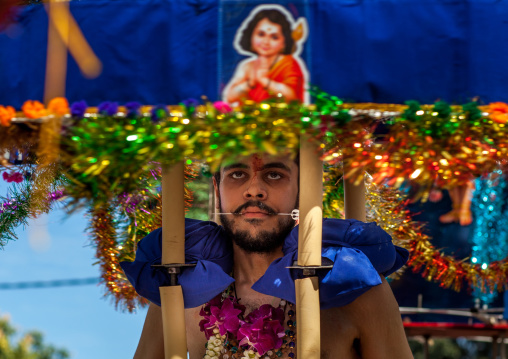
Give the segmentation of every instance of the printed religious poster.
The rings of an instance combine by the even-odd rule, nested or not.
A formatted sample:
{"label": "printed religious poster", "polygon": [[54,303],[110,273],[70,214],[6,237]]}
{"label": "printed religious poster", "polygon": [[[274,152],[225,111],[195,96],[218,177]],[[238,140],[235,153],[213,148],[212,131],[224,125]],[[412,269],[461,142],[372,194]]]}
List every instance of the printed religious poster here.
{"label": "printed religious poster", "polygon": [[275,97],[283,97],[287,102],[296,101],[304,103],[309,103],[308,85],[310,78],[304,59],[307,53],[305,47],[309,32],[308,25],[305,15],[307,9],[305,4],[292,3],[280,4],[257,4],[249,2],[222,1],[220,10],[219,35],[221,42],[219,46],[219,90],[223,100],[233,105],[241,104],[249,101],[260,102]]}

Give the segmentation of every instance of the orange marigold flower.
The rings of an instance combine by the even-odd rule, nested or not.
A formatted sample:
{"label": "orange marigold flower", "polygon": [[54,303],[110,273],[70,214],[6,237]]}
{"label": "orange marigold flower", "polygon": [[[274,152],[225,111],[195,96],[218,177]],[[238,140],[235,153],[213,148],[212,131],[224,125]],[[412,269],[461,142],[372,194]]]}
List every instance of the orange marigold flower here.
{"label": "orange marigold flower", "polygon": [[503,102],[493,102],[495,103],[490,103],[489,106],[491,112],[497,112],[508,113],[508,104]]}
{"label": "orange marigold flower", "polygon": [[56,97],[49,102],[48,107],[48,112],[54,114],[58,116],[62,116],[68,113],[69,111],[69,105],[67,99],[62,97]]}
{"label": "orange marigold flower", "polygon": [[26,117],[34,119],[42,117],[46,115],[47,114],[43,104],[38,101],[27,100],[22,106],[22,110]]}
{"label": "orange marigold flower", "polygon": [[15,114],[16,113],[14,108],[10,106],[5,107],[0,105],[0,124],[7,127],[10,126],[11,121]]}
{"label": "orange marigold flower", "polygon": [[503,102],[496,102],[489,104],[490,113],[489,117],[495,122],[500,123],[502,124],[507,123],[508,119],[508,104],[507,104]]}

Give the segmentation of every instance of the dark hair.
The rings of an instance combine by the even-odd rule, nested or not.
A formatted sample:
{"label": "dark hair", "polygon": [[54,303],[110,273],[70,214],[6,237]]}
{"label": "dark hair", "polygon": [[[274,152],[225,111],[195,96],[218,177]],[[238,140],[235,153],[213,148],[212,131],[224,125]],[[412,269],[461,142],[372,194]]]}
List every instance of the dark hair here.
{"label": "dark hair", "polygon": [[251,42],[252,35],[257,24],[262,20],[266,18],[271,22],[280,25],[285,41],[285,46],[283,52],[286,55],[291,54],[294,50],[294,41],[292,37],[292,32],[291,25],[285,15],[278,10],[272,9],[267,9],[259,12],[252,18],[243,32],[239,42],[240,47],[244,50],[253,53]]}
{"label": "dark hair", "polygon": [[[219,167],[218,171],[217,171],[213,174],[213,178],[214,178],[217,184],[217,186],[219,186],[221,179],[221,168]],[[295,157],[294,160],[295,163],[298,167],[299,169],[300,161],[300,153],[298,152]],[[299,173],[298,171],[298,175],[299,177]]]}

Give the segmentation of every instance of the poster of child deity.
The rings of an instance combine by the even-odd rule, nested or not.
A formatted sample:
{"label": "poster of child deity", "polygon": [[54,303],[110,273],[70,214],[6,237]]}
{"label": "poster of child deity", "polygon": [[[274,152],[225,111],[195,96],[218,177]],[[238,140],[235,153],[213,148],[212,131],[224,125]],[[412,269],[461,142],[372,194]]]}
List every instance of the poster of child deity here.
{"label": "poster of child deity", "polygon": [[277,96],[282,96],[287,102],[296,101],[308,103],[308,93],[306,89],[309,79],[307,68],[300,55],[308,35],[308,28],[306,19],[302,17],[295,19],[287,9],[277,4],[256,6],[237,29],[233,44],[238,54],[248,56],[237,64],[234,73],[223,90],[222,94],[223,100],[231,104],[238,104],[250,100],[258,102]]}

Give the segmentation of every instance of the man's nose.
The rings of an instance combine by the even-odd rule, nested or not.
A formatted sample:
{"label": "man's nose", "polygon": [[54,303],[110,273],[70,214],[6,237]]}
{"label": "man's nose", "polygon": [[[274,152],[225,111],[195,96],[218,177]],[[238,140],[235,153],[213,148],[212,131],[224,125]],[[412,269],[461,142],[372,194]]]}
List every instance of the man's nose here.
{"label": "man's nose", "polygon": [[265,200],[267,197],[267,192],[264,184],[262,180],[258,175],[254,175],[251,180],[248,184],[247,187],[244,192],[244,198],[251,200]]}

